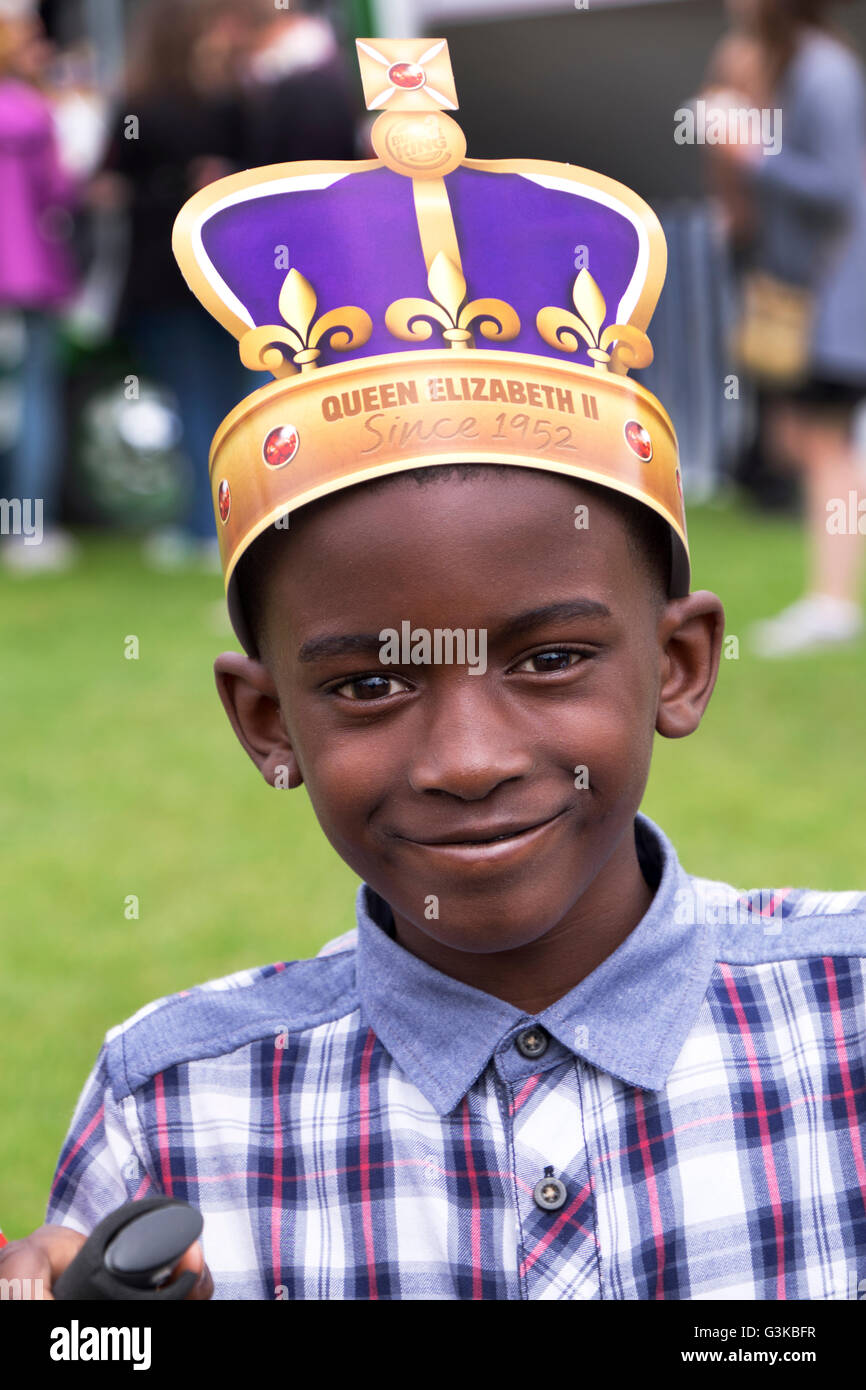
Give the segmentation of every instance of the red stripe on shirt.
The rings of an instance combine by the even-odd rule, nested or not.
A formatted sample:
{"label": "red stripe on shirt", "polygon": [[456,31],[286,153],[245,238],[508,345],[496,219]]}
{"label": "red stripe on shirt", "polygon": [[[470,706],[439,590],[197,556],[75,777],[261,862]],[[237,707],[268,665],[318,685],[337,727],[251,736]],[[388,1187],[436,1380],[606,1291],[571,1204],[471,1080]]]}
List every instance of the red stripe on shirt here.
{"label": "red stripe on shirt", "polygon": [[[656,1136],[656,1140],[664,1140],[689,1131],[722,1121],[739,1120],[756,1117],[757,1111],[751,1110],[736,1110],[730,1109],[688,1121],[661,1132]],[[808,1093],[776,1106],[766,1108],[765,1113],[769,1116],[802,1106],[831,1101],[841,1098],[849,1092],[844,1091]],[[594,1166],[622,1157],[638,1149],[641,1145],[637,1144],[623,1145],[615,1149],[605,1151],[592,1160]],[[851,1097],[866,1093],[866,1086],[850,1089]]]}
{"label": "red stripe on shirt", "polygon": [[[588,1181],[576,1196],[570,1205],[563,1208],[556,1220],[524,1259],[519,1268],[519,1277],[523,1278],[544,1251],[556,1237],[566,1222],[572,1222],[575,1213],[585,1201],[587,1195],[591,1190],[591,1185]],[[583,1227],[578,1225],[578,1229],[587,1235],[592,1234]]]}
{"label": "red stripe on shirt", "polygon": [[509,1114],[512,1115],[519,1109],[539,1083],[541,1078],[540,1074],[536,1074],[528,1079],[509,1107]]}
{"label": "red stripe on shirt", "polygon": [[378,1298],[374,1249],[370,1187],[370,1121],[369,1117],[370,1097],[369,1075],[371,1054],[375,1041],[375,1033],[369,1028],[361,1060],[360,1085],[360,1171],[362,1220],[371,1300]]}
{"label": "red stripe on shirt", "polygon": [[481,1241],[481,1218],[478,1183],[471,1150],[471,1130],[468,1097],[463,1098],[463,1137],[467,1176],[469,1181],[471,1197],[471,1256],[473,1276],[473,1300],[482,1299]]}
{"label": "red stripe on shirt", "polygon": [[777,909],[783,902],[792,890],[789,886],[781,889],[776,890],[771,896],[770,902],[766,908],[762,909],[759,915],[766,917],[775,915]]}
{"label": "red stripe on shirt", "polygon": [[836,1047],[843,1084],[843,1093],[850,1126],[851,1140],[858,1180],[863,1201],[866,1209],[866,1165],[864,1159],[859,1124],[854,1104],[849,1065],[842,1026],[842,1021],[835,970],[832,958],[824,956],[823,961],[828,988]]}
{"label": "red stripe on shirt", "polygon": [[271,1251],[275,1288],[281,1284],[281,1248],[280,1231],[283,1200],[283,1139],[280,1109],[279,1086],[281,1064],[285,1049],[275,1044],[272,1074],[272,1102],[273,1136],[272,1145],[273,1165],[271,1209]]}
{"label": "red stripe on shirt", "polygon": [[768,1112],[765,1103],[760,1069],[750,1029],[730,968],[726,964],[719,965],[736,1016],[748,1062],[756,1100],[756,1112],[761,1138],[761,1146],[774,1223],[778,1266],[777,1277],[777,1298],[783,1299],[787,1298],[784,1259],[784,1227],[780,1195],[768,1122]]}
{"label": "red stripe on shirt", "polygon": [[51,1191],[53,1196],[54,1187],[73,1157],[79,1150],[93,1131],[101,1121],[104,1115],[104,1104],[102,1104],[75,1142],[66,1157],[57,1169]]}
{"label": "red stripe on shirt", "polygon": [[642,1093],[636,1089],[634,1093],[634,1104],[639,1140],[649,1200],[651,1221],[657,1260],[657,1269],[655,1298],[661,1301],[664,1297],[663,1277],[665,1264],[664,1237],[656,1179],[649,1141]]}
{"label": "red stripe on shirt", "polygon": [[170,1150],[168,1140],[167,1116],[165,1098],[163,1073],[157,1073],[154,1078],[157,1125],[157,1135],[163,1186],[165,1193],[169,1196],[173,1195],[173,1189],[170,1164]]}

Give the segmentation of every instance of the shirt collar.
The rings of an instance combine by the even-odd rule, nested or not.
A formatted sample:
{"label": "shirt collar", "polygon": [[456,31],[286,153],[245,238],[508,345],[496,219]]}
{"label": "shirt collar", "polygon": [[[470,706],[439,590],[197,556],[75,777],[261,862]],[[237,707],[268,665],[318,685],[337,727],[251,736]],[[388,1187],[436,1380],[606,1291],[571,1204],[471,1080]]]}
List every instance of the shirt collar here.
{"label": "shirt collar", "polygon": [[565,1049],[631,1085],[650,1090],[661,1090],[685,1041],[706,992],[715,959],[714,933],[696,923],[687,903],[693,891],[670,841],[648,817],[638,812],[634,825],[639,857],[660,863],[660,877],[650,909],[616,950],[567,994],[536,1016],[442,973],[412,954],[389,935],[391,908],[365,883],[357,895],[357,983],[362,1015],[398,1064],[441,1115],[449,1113],[483,1071],[506,1035],[533,1022],[542,1025]]}

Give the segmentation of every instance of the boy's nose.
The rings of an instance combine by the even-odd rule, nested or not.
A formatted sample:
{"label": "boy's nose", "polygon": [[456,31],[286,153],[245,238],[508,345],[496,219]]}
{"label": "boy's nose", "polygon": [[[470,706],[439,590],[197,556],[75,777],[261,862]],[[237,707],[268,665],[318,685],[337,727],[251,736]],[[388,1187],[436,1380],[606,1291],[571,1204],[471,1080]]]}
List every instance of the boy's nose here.
{"label": "boy's nose", "polygon": [[418,739],[409,768],[410,784],[415,791],[440,790],[466,800],[483,799],[502,782],[527,775],[534,764],[531,742],[521,735],[520,727],[479,687],[487,683],[461,680],[447,697],[438,698]]}

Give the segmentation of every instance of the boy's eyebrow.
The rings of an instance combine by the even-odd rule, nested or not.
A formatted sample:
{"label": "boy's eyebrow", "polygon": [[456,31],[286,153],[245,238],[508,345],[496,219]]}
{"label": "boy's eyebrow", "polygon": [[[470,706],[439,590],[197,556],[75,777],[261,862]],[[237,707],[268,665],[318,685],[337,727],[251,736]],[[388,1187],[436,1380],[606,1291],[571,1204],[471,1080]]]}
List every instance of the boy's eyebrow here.
{"label": "boy's eyebrow", "polygon": [[312,662],[349,653],[377,650],[382,646],[382,639],[378,633],[365,634],[364,633],[328,636],[309,639],[303,643],[298,653],[298,661],[303,662]]}
{"label": "boy's eyebrow", "polygon": [[544,623],[568,620],[574,618],[608,618],[612,616],[610,609],[602,601],[586,598],[580,598],[543,606],[527,611],[508,620],[495,632],[495,638],[499,640],[513,638]]}
{"label": "boy's eyebrow", "polygon": [[[495,633],[496,640],[508,640],[544,623],[577,618],[611,617],[611,611],[605,604],[597,600],[581,598],[538,607],[520,614],[506,621]],[[351,653],[377,651],[383,642],[380,633],[359,633],[311,638],[304,642],[298,651],[298,661],[307,663]]]}

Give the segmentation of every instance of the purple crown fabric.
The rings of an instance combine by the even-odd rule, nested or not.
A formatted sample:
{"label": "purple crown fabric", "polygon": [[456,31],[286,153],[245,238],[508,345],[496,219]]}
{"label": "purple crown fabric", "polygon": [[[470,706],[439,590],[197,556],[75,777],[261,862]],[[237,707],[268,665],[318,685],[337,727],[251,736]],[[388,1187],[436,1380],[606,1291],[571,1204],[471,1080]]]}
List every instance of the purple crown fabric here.
{"label": "purple crown fabric", "polygon": [[[393,338],[383,323],[387,306],[401,297],[430,298],[410,179],[384,168],[347,175],[327,189],[262,195],[216,212],[202,227],[202,243],[216,270],[247,310],[256,326],[282,323],[277,301],[286,273],[286,264],[277,264],[277,248],[287,246],[289,266],[297,268],[316,290],[319,314],[349,304],[365,309],[373,320],[372,337],[362,348],[339,353],[322,343],[321,365],[397,351],[412,351],[417,345]],[[534,326],[538,309],[551,305],[571,310],[577,248],[587,248],[585,263],[607,302],[606,324],[616,322],[616,310],[633,274],[639,250],[637,231],[628,218],[588,197],[545,188],[518,174],[481,171],[459,167],[445,178],[470,299],[493,297],[509,302],[521,319],[521,332],[501,350],[562,358],[562,354],[545,343]],[[583,345],[569,360],[591,366]],[[439,345],[435,338],[417,342],[420,349]]]}

